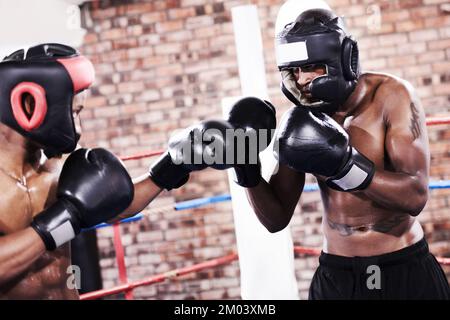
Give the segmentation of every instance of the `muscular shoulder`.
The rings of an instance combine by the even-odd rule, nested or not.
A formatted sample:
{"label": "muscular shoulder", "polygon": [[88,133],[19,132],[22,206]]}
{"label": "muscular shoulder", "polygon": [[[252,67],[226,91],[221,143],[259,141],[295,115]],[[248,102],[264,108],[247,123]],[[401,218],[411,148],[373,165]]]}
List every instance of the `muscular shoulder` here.
{"label": "muscular shoulder", "polygon": [[61,157],[57,157],[49,159],[42,163],[40,167],[40,174],[45,175],[45,179],[49,183],[54,187],[57,185],[59,178],[63,165],[66,160],[68,156],[69,155],[62,155]]}
{"label": "muscular shoulder", "polygon": [[374,94],[374,100],[382,109],[385,118],[389,118],[395,115],[396,116],[403,114],[408,114],[411,107],[411,103],[417,103],[417,97],[414,88],[408,81],[392,75],[386,74],[380,74],[379,77],[380,84],[376,87],[376,91]]}
{"label": "muscular shoulder", "polygon": [[62,155],[61,157],[57,157],[49,159],[46,160],[41,167],[43,171],[59,176],[60,173],[62,169],[63,165],[66,160],[68,156],[66,155]]}

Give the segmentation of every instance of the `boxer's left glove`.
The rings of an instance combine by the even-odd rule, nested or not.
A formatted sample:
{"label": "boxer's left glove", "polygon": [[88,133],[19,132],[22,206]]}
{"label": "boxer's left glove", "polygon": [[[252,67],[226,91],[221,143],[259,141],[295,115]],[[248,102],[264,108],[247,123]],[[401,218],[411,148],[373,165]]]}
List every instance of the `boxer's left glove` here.
{"label": "boxer's left glove", "polygon": [[84,228],[92,227],[99,223],[108,221],[124,211],[132,202],[134,195],[134,189],[132,181],[125,168],[117,157],[105,149],[99,148],[95,149],[79,149],[72,153],[67,159],[63,166],[57,188],[57,201],[49,207],[37,215],[32,222],[31,226],[38,233],[45,243],[47,250],[52,250],[72,239]]}
{"label": "boxer's left glove", "polygon": [[363,190],[369,186],[375,173],[374,163],[350,144],[349,136],[339,124],[326,114],[317,112],[313,112],[302,106],[295,106],[284,115],[277,134],[278,150],[275,150],[275,157],[282,163],[297,171],[325,176],[327,186],[339,191],[350,191]]}
{"label": "boxer's left glove", "polygon": [[[245,97],[236,102],[231,108],[228,117],[227,121],[232,125],[235,130],[243,130],[246,136],[244,150],[236,150],[237,157],[244,157],[240,163],[236,163],[233,167],[236,174],[236,178],[235,182],[242,187],[250,188],[258,185],[261,179],[261,168],[258,154],[266,148],[271,142],[276,125],[276,112],[274,107],[270,102],[254,97]],[[251,157],[256,155],[256,162],[252,161]],[[254,133],[254,139],[251,138]]]}

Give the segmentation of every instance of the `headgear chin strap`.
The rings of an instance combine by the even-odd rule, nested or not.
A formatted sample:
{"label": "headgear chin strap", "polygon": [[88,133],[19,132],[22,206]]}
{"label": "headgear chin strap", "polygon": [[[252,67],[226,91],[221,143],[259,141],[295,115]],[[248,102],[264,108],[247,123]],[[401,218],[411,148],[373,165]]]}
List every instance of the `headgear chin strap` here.
{"label": "headgear chin strap", "polygon": [[[303,18],[306,11],[293,22],[285,26],[284,30],[277,35],[276,42],[276,52],[277,64],[282,76],[281,89],[288,99],[296,105],[304,105],[329,114],[334,113],[345,101],[355,88],[360,74],[357,43],[350,37],[346,35],[341,19],[337,17],[326,22],[313,19],[309,21]],[[326,74],[313,79],[310,84],[309,90],[314,102],[310,102],[302,96],[296,82],[292,69],[308,65],[324,65],[326,69]]]}
{"label": "headgear chin strap", "polygon": [[[28,49],[28,51],[18,50],[4,59],[0,64],[0,77],[1,81],[0,92],[0,121],[31,140],[42,145],[47,158],[63,153],[70,153],[75,149],[80,136],[76,132],[72,110],[72,104],[74,95],[86,89],[93,83],[95,76],[93,65],[88,59],[78,53],[74,48],[60,44],[41,44]],[[32,110],[26,111],[24,101],[25,95],[30,95],[34,101],[34,106]]]}

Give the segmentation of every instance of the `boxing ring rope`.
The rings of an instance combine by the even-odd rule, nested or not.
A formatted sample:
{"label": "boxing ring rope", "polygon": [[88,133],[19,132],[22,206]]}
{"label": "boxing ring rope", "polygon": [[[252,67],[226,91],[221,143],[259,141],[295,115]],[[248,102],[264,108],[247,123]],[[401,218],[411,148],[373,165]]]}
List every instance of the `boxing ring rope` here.
{"label": "boxing ring rope", "polygon": [[431,117],[426,119],[426,124],[429,126],[435,125],[450,124],[450,117]]}
{"label": "boxing ring rope", "polygon": [[[113,225],[114,238],[114,245],[116,252],[116,259],[118,267],[120,285],[107,289],[99,290],[80,295],[80,300],[89,300],[96,299],[124,292],[127,300],[133,299],[133,289],[142,286],[163,282],[168,279],[172,279],[187,274],[231,263],[232,262],[238,260],[238,255],[234,252],[225,256],[210,260],[190,266],[177,269],[145,278],[141,280],[132,282],[128,281],[124,250],[121,238],[120,228],[120,224],[134,222],[140,220],[155,210],[145,214],[140,213],[130,218],[123,219]],[[169,209],[178,211],[201,207],[210,204],[232,200],[229,194],[216,196],[189,200],[164,207],[164,210],[158,209],[162,211]],[[155,156],[162,154],[166,150],[157,150],[128,156],[120,156],[123,161],[140,159]],[[316,256],[320,255],[321,250],[317,248],[313,248],[294,246],[294,254],[310,256]],[[434,118],[427,118],[426,123],[429,126],[446,124],[450,124],[450,117],[436,117]],[[429,183],[429,189],[441,189],[450,188],[450,180],[442,180]],[[304,187],[304,192],[311,192],[319,190],[317,184],[306,184]],[[437,261],[443,265],[450,265],[450,258],[440,257],[436,257]],[[96,228],[110,227],[110,224],[103,223],[92,228]]]}
{"label": "boxing ring rope", "polygon": [[162,282],[168,279],[170,279],[185,275],[191,273],[219,266],[230,263],[238,259],[238,254],[233,252],[225,256],[218,258],[206,261],[198,264],[173,270],[163,273],[145,278],[142,280],[137,281],[120,285],[109,289],[100,290],[81,295],[79,299],[86,300],[90,300],[100,298],[109,295],[117,294],[123,292],[129,292],[133,289],[138,287]]}
{"label": "boxing ring rope", "polygon": [[[148,152],[140,153],[133,155],[127,156],[123,156],[119,157],[124,161],[131,160],[138,160],[144,158],[160,155],[165,152],[165,149],[159,149],[161,150],[156,150]],[[450,117],[430,117],[426,119],[426,123],[428,126],[437,125],[450,124]]]}

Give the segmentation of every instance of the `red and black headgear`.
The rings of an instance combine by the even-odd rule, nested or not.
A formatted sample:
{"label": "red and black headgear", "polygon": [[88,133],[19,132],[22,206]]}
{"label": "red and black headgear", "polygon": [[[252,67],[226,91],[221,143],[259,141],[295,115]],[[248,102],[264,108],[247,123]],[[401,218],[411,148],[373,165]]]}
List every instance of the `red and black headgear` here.
{"label": "red and black headgear", "polygon": [[[0,64],[0,121],[35,142],[41,144],[47,157],[51,157],[57,154],[73,152],[80,137],[76,132],[72,110],[73,96],[86,89],[94,82],[95,74],[92,63],[73,48],[65,45],[51,43],[38,45],[25,50],[19,50],[6,57]],[[34,100],[34,109],[30,112],[25,111],[24,98],[28,93]]]}

